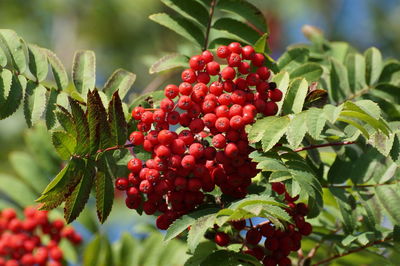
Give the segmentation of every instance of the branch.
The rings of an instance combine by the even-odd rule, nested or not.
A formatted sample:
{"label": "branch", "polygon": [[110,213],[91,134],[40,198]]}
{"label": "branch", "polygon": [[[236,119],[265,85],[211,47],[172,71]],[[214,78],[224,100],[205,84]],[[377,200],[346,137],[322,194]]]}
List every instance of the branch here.
{"label": "branch", "polygon": [[371,88],[372,90],[372,87],[368,86],[355,93],[350,95],[344,100],[336,104],[339,105],[345,102],[356,98],[363,95],[364,94],[368,93]]}
{"label": "branch", "polygon": [[346,141],[344,142],[329,143],[317,145],[312,145],[296,149],[293,151],[297,152],[319,148],[325,147],[336,146],[349,145],[357,143],[353,141]]}
{"label": "branch", "polygon": [[329,258],[317,262],[312,266],[320,265],[331,261],[337,259],[363,250],[369,247],[386,242],[391,240],[391,237],[375,241],[363,246],[361,246],[358,248],[348,251],[344,253],[335,255]]}
{"label": "branch", "polygon": [[377,187],[380,186],[391,185],[396,184],[400,182],[400,180],[398,180],[391,182],[387,183],[375,184],[368,184],[352,185],[329,185],[321,186],[324,188],[340,188],[344,189],[357,188]]}
{"label": "branch", "polygon": [[126,144],[124,145],[119,145],[111,147],[105,149],[101,149],[96,152],[96,153],[100,153],[104,152],[109,151],[120,149],[122,149],[134,147],[134,145],[132,144]]}
{"label": "branch", "polygon": [[212,0],[211,4],[210,5],[209,18],[206,31],[205,39],[203,49],[203,51],[207,50],[208,46],[209,37],[210,33],[212,20],[214,13],[215,6],[216,4],[216,0]]}

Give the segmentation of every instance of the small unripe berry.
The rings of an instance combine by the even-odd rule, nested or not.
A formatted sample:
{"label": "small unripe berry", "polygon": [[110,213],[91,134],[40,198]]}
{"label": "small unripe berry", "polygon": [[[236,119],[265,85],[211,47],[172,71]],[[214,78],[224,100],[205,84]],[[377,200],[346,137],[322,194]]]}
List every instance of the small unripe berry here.
{"label": "small unripe berry", "polygon": [[215,235],[214,240],[217,245],[222,246],[223,246],[223,247],[228,245],[230,241],[230,236],[225,233],[221,232],[217,232]]}

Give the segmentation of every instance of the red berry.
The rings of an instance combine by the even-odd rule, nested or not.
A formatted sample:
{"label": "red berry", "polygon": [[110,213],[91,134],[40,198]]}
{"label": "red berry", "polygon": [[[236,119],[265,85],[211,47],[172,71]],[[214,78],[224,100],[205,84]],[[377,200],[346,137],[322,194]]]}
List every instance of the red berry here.
{"label": "red berry", "polygon": [[242,61],[241,61],[240,65],[238,67],[239,74],[240,73],[244,75],[248,74],[250,71],[250,64],[248,62]]}
{"label": "red berry", "polygon": [[233,67],[227,66],[229,67],[225,67],[221,72],[221,77],[225,80],[233,80],[235,78],[236,72]]}
{"label": "red berry", "polygon": [[212,139],[212,145],[216,148],[221,149],[225,148],[226,144],[226,140],[225,136],[221,134],[219,134],[215,135]]}
{"label": "red berry", "polygon": [[246,234],[246,242],[252,245],[257,245],[260,241],[262,237],[261,233],[256,229],[255,228],[251,228]]}
{"label": "red berry", "polygon": [[181,163],[182,167],[188,169],[192,169],[195,165],[195,157],[191,155],[185,155],[182,159]]}
{"label": "red berry", "polygon": [[117,178],[115,182],[115,187],[119,190],[123,191],[127,189],[129,184],[128,179],[124,178]]}
{"label": "red berry", "polygon": [[217,48],[217,52],[216,53],[218,57],[223,58],[227,58],[231,52],[230,51],[228,47],[223,45]]}
{"label": "red berry", "polygon": [[279,195],[283,194],[286,190],[285,185],[281,182],[275,182],[271,184],[272,188],[272,190],[279,194]]}
{"label": "red berry", "polygon": [[210,81],[210,75],[206,72],[199,72],[197,78],[197,82],[204,83],[204,84],[208,84]]}
{"label": "red berry", "polygon": [[258,74],[260,78],[264,80],[268,80],[270,76],[270,72],[268,68],[264,66],[263,67],[259,67],[256,72]]}
{"label": "red berry", "polygon": [[263,112],[264,115],[267,116],[271,116],[276,115],[278,111],[278,107],[276,103],[271,101],[265,104],[265,108]]}
{"label": "red berry", "polygon": [[246,221],[244,220],[240,220],[236,221],[232,221],[231,223],[234,228],[239,231],[240,231],[244,229],[246,225]]}
{"label": "red berry", "polygon": [[197,55],[192,57],[191,57],[189,61],[189,66],[190,64],[191,69],[196,70],[202,70],[204,68],[205,64],[205,62],[202,56],[201,55]]}
{"label": "red berry", "polygon": [[204,128],[204,123],[202,119],[198,118],[196,119],[194,119],[189,125],[189,129],[190,127],[191,132],[196,133],[197,133],[201,132]]}
{"label": "red berry", "polygon": [[275,90],[269,90],[268,93],[268,97],[271,101],[276,102],[282,101],[281,100],[283,96],[283,92],[278,89],[273,89]]}
{"label": "red berry", "polygon": [[152,192],[153,191],[153,187],[151,183],[147,180],[142,180],[139,187],[140,191],[146,194],[148,194]]}
{"label": "red berry", "polygon": [[129,139],[132,144],[136,146],[142,145],[144,141],[144,136],[142,132],[138,131],[135,131],[131,133]]}
{"label": "red berry", "polygon": [[214,240],[217,245],[222,246],[227,246],[229,244],[230,240],[230,238],[228,234],[221,232],[217,232],[215,235]]}
{"label": "red berry", "polygon": [[231,53],[228,58],[227,61],[228,59],[228,65],[231,67],[236,67],[240,66],[241,62],[241,58],[239,54],[235,53]]}
{"label": "red berry", "polygon": [[213,61],[214,58],[212,53],[209,51],[207,50],[202,52],[202,57],[205,62],[205,63],[209,63],[209,62]]}
{"label": "red berry", "polygon": [[194,83],[196,81],[197,77],[195,72],[193,72],[195,71],[191,69],[187,69],[183,71],[181,75],[182,81],[190,83]]}
{"label": "red berry", "polygon": [[255,55],[255,51],[253,47],[248,45],[248,46],[243,47],[242,50],[242,55],[243,59],[249,60],[253,59]]}
{"label": "red berry", "polygon": [[206,66],[206,70],[209,75],[215,75],[219,74],[220,70],[220,66],[217,62],[213,61],[211,62],[209,62]]}
{"label": "red berry", "polygon": [[228,45],[228,49],[233,53],[241,54],[242,51],[241,44],[237,42],[233,42]]}
{"label": "red berry", "polygon": [[230,122],[228,118],[226,117],[220,117],[216,120],[215,124],[215,128],[220,132],[227,132],[230,128]]}
{"label": "red berry", "polygon": [[130,160],[127,165],[128,170],[132,172],[133,173],[139,173],[142,168],[142,162],[141,160],[137,158],[134,158]]}
{"label": "red berry", "polygon": [[160,107],[163,111],[167,112],[171,112],[169,111],[173,110],[174,106],[174,102],[170,99],[168,98],[164,98],[160,103]]}

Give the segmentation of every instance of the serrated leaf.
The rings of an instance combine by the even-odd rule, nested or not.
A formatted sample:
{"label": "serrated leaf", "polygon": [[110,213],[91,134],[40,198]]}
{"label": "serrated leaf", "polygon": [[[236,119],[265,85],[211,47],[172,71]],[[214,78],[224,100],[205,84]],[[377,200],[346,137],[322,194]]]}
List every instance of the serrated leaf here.
{"label": "serrated leaf", "polygon": [[307,132],[315,139],[319,139],[321,133],[325,125],[327,119],[325,115],[321,110],[322,109],[314,108],[310,108],[307,112]]}
{"label": "serrated leaf", "polygon": [[2,47],[6,54],[10,56],[11,63],[14,69],[19,73],[24,73],[26,69],[26,63],[27,59],[26,58],[24,48],[25,50],[24,44],[22,40],[14,31],[6,29],[0,29],[0,48]]}
{"label": "serrated leaf", "polygon": [[309,82],[318,81],[323,73],[323,69],[322,68],[319,64],[315,63],[306,63],[290,71],[290,76],[292,79],[295,78],[300,77],[305,79]]}
{"label": "serrated leaf", "polygon": [[89,90],[93,90],[95,87],[95,76],[96,64],[95,55],[93,51],[83,50],[84,51],[79,51],[75,53],[73,61],[72,70],[72,77],[75,87],[80,94],[84,97],[86,96]]}
{"label": "serrated leaf", "polygon": [[0,109],[5,103],[11,87],[12,81],[12,76],[13,76],[12,72],[6,69],[2,69],[0,73]]}
{"label": "serrated leaf", "polygon": [[48,63],[46,54],[43,52],[42,48],[39,47],[35,45],[29,44],[28,47],[29,62],[28,66],[30,71],[34,77],[35,77],[37,82],[40,82],[46,79],[48,72]]}
{"label": "serrated leaf", "polygon": [[240,16],[247,21],[252,24],[257,28],[264,33],[268,30],[264,15],[257,7],[250,3],[246,1],[240,0],[239,1],[235,0],[221,0],[217,2],[217,8],[224,11]]}
{"label": "serrated leaf", "polygon": [[370,144],[378,150],[382,155],[387,156],[388,156],[391,150],[394,140],[394,135],[387,136],[381,132],[375,132],[374,134],[370,135],[368,142]]}
{"label": "serrated leaf", "polygon": [[43,49],[43,50],[46,54],[49,63],[51,67],[54,79],[57,85],[58,90],[63,90],[67,88],[69,82],[67,73],[63,65],[58,57],[51,51],[47,49]]}
{"label": "serrated leaf", "polygon": [[378,79],[382,71],[383,65],[381,52],[377,49],[378,48],[372,47],[368,49],[364,53],[366,65],[366,70],[365,75],[367,84],[371,85],[375,83]]}
{"label": "serrated leaf", "polygon": [[111,133],[110,126],[107,120],[107,114],[97,90],[88,93],[88,120],[90,140],[90,151],[92,154],[97,152],[98,149],[102,149],[110,147],[112,142],[111,137]]}
{"label": "serrated leaf", "polygon": [[158,60],[150,67],[149,72],[151,74],[158,73],[163,71],[172,69],[180,67],[187,67],[189,59],[187,56],[180,54],[176,53],[172,53],[165,56],[164,56]]}
{"label": "serrated leaf", "polygon": [[58,110],[54,112],[56,116],[58,121],[65,131],[72,135],[75,139],[77,135],[77,134],[73,119],[71,114],[63,107],[59,105],[57,107]]}
{"label": "serrated leaf", "polygon": [[119,96],[120,96],[122,100],[126,95],[131,87],[134,83],[136,79],[136,75],[123,69],[117,69],[109,78],[105,84],[103,90],[106,95],[110,98],[111,98],[115,91],[119,90]]}
{"label": "serrated leaf", "polygon": [[278,60],[277,63],[280,70],[284,70],[289,71],[295,68],[304,63],[308,60],[309,54],[309,50],[306,48],[293,48],[288,50],[284,53],[282,55]]}
{"label": "serrated leaf", "polygon": [[56,103],[63,97],[67,98],[66,94],[65,93],[61,93],[59,94],[58,90],[54,88],[51,88],[49,93],[47,95],[46,106],[45,113],[45,117],[46,125],[48,129],[52,129],[55,125],[56,123],[56,119],[54,111],[56,108]]}
{"label": "serrated leaf", "polygon": [[58,153],[63,160],[67,160],[70,158],[74,151],[76,146],[77,145],[76,140],[73,136],[66,132],[62,131],[54,131],[52,135],[52,141],[55,148]]}
{"label": "serrated leaf", "polygon": [[360,90],[365,87],[366,83],[365,78],[365,58],[361,55],[357,53],[350,53],[347,57],[345,63],[347,70],[350,88],[353,93]]}
{"label": "serrated leaf", "polygon": [[301,143],[307,131],[307,112],[302,112],[295,115],[294,115],[289,124],[288,129],[286,133],[286,136],[289,143],[293,149],[297,148]]}
{"label": "serrated leaf", "polygon": [[307,81],[303,78],[298,78],[294,80],[293,80],[288,89],[284,98],[282,108],[282,112],[286,114],[295,113],[295,114],[301,112],[303,108],[304,102],[307,95],[308,89],[308,85]]}
{"label": "serrated leaf", "polygon": [[75,126],[77,133],[77,144],[76,148],[74,152],[75,154],[82,155],[87,154],[90,150],[89,141],[90,143],[89,127],[87,119],[82,109],[79,105],[80,104],[71,98],[68,98],[71,109],[71,112],[74,120]]}
{"label": "serrated leaf", "polygon": [[47,101],[46,92],[47,92],[46,88],[39,84],[37,84],[31,81],[28,81],[27,86],[25,91],[24,104],[24,114],[27,125],[30,127],[38,122],[42,116],[45,110],[46,106],[46,99]]}
{"label": "serrated leaf", "polygon": [[205,27],[206,27],[208,23],[209,13],[207,9],[202,5],[196,1],[194,0],[187,0],[183,1],[179,0],[162,0],[163,3],[183,16],[193,20],[197,22],[201,25]]}
{"label": "serrated leaf", "polygon": [[211,214],[209,215],[203,216],[196,220],[191,227],[191,229],[188,234],[188,240],[187,238],[188,247],[191,252],[194,252],[197,246],[207,230],[213,226],[216,218],[216,214]]}
{"label": "serrated leaf", "polygon": [[114,196],[114,187],[111,178],[107,172],[102,172],[98,171],[96,177],[95,181],[96,193],[96,206],[98,219],[102,224],[106,220],[112,208]]}
{"label": "serrated leaf", "polygon": [[79,182],[83,175],[83,171],[85,167],[85,162],[81,159],[73,158],[57,175],[48,185],[42,193],[41,197],[35,201],[42,203],[41,209],[50,210],[60,205],[73,190]]}
{"label": "serrated leaf", "polygon": [[165,236],[164,237],[164,241],[168,241],[174,238],[184,231],[190,226],[198,219],[202,217],[207,215],[212,214],[218,211],[218,209],[205,209],[197,211],[187,214],[176,220],[171,224],[167,231]]}
{"label": "serrated leaf", "polygon": [[255,44],[259,38],[260,37],[258,33],[252,28],[248,25],[240,21],[230,18],[221,18],[214,22],[213,27],[215,29],[217,29],[225,33],[230,37],[239,41],[246,42],[244,43],[251,44]]}
{"label": "serrated leaf", "polygon": [[344,65],[332,57],[330,61],[331,65],[330,80],[330,85],[328,89],[329,93],[329,95],[334,102],[338,102],[344,99],[345,99],[346,95],[350,95],[350,86],[348,80],[348,75],[347,70]]}
{"label": "serrated leaf", "polygon": [[95,174],[95,170],[93,165],[89,162],[87,162],[84,171],[83,176],[72,192],[68,197],[65,202],[64,211],[64,217],[68,224],[69,223],[76,219],[80,213],[83,209],[89,197],[93,182],[93,179]]}
{"label": "serrated leaf", "polygon": [[[8,117],[17,111],[21,103],[23,96],[26,84],[26,80],[23,76],[19,75],[19,76],[12,75],[12,80],[9,92],[7,97],[4,102],[4,104],[0,105],[0,120]],[[4,81],[4,79],[0,82],[1,83],[5,82]],[[7,73],[4,70],[3,73]],[[4,89],[3,84],[1,85]]]}
{"label": "serrated leaf", "polygon": [[341,111],[342,111],[343,107],[342,105],[338,106],[330,105],[329,104],[324,106],[323,111],[325,115],[325,116],[329,122],[333,123],[337,120],[339,116]]}
{"label": "serrated leaf", "polygon": [[[289,77],[289,73],[285,71],[283,71],[273,76],[275,77],[273,77],[271,80],[271,81],[276,83],[277,84],[277,88],[281,91],[283,95],[283,99],[286,97],[287,91],[289,84],[290,79]],[[277,102],[278,108],[278,116],[281,112],[282,110],[281,106],[282,108],[283,101],[279,101],[281,102]]]}
{"label": "serrated leaf", "polygon": [[128,133],[127,122],[126,122],[122,106],[122,103],[118,93],[118,91],[116,91],[113,95],[111,102],[109,103],[108,116],[108,121],[110,125],[111,133],[113,139],[112,143],[116,145],[124,145],[126,142],[128,138]]}
{"label": "serrated leaf", "polygon": [[399,225],[400,225],[400,205],[397,203],[400,201],[400,197],[396,190],[395,190],[390,186],[380,186],[375,188],[376,196],[378,197],[379,201],[385,210],[389,215],[389,216],[394,224]]}
{"label": "serrated leaf", "polygon": [[204,35],[200,28],[195,24],[182,17],[171,16],[165,13],[157,13],[159,14],[154,14],[148,17],[157,23],[166,27],[201,47],[204,42]]}
{"label": "serrated leaf", "polygon": [[260,37],[254,45],[254,48],[257,53],[261,53],[264,54],[269,53],[271,52],[269,47],[268,42],[269,35],[267,32]]}

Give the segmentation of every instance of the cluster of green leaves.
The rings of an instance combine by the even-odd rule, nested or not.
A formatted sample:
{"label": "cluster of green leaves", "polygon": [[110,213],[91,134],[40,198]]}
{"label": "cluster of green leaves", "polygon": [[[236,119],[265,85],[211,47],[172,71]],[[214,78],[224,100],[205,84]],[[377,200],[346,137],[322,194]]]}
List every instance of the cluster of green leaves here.
{"label": "cluster of green leaves", "polygon": [[[52,142],[61,159],[69,161],[66,165],[45,189],[38,201],[43,203],[42,208],[48,210],[56,207],[65,202],[65,218],[69,222],[75,219],[83,208],[95,183],[98,218],[103,223],[111,210],[113,199],[113,179],[116,174],[126,171],[122,166],[124,158],[129,157],[129,151],[114,151],[119,148],[123,148],[127,140],[128,129],[127,120],[129,116],[128,106],[120,100],[125,97],[135,80],[134,74],[121,69],[114,72],[105,84],[102,90],[98,90],[95,86],[95,54],[90,51],[78,51],[74,57],[70,84],[66,70],[57,57],[49,50],[25,43],[15,32],[8,30],[0,30],[0,72],[0,118],[4,119],[14,113],[23,101],[25,118],[29,127],[44,118],[48,129],[52,129]],[[54,84],[48,79],[49,64],[51,69]],[[43,190],[44,185],[40,184]]]}
{"label": "cluster of green leaves", "polygon": [[[165,13],[151,14],[150,19],[171,30],[182,36],[200,49],[216,49],[218,45],[225,45],[234,41],[238,41],[247,45],[255,45],[258,52],[268,52],[269,48],[266,44],[266,40],[268,36],[268,27],[262,11],[252,4],[244,0],[188,0],[184,1],[176,0],[162,0],[162,3],[177,13],[172,15]],[[156,62],[150,69],[150,73],[155,73],[179,67],[186,67],[190,56],[177,53],[173,53],[165,56]],[[272,64],[273,60],[267,55],[268,63]]]}

